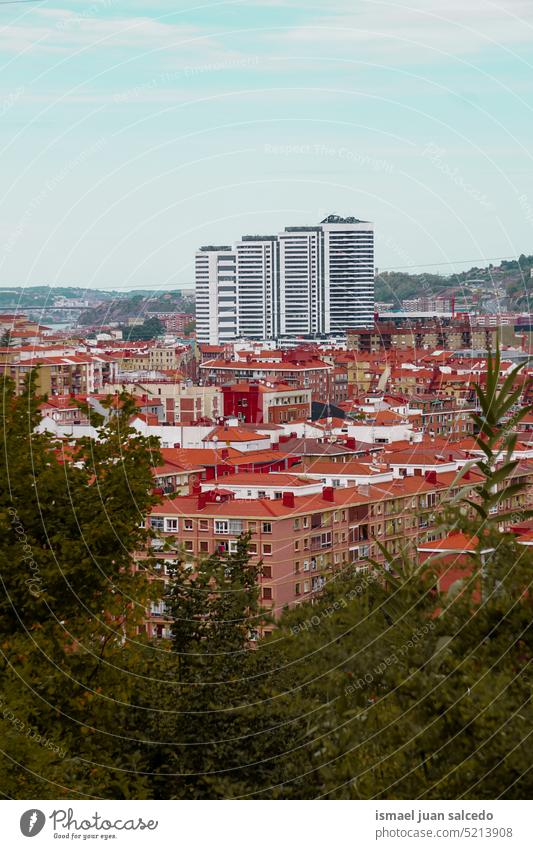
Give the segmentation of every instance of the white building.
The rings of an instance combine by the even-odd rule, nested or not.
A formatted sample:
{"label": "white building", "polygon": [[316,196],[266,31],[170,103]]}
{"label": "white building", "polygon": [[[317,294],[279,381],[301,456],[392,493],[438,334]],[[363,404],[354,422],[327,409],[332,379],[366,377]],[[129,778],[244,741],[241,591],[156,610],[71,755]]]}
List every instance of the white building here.
{"label": "white building", "polygon": [[277,335],[278,293],[279,289],[278,246],[276,236],[245,236],[236,244],[237,300],[237,317],[238,335],[246,338],[267,339]]}
{"label": "white building", "polygon": [[232,248],[203,247],[196,255],[196,288],[197,338],[200,343],[216,344],[239,337],[266,339],[288,336],[343,333],[347,329],[372,325],[374,318],[374,232],[372,223],[352,218],[330,216],[317,226],[289,227],[276,236],[245,236]]}
{"label": "white building", "polygon": [[372,326],[374,321],[374,232],[372,223],[349,218],[340,220],[337,216],[330,216],[322,222],[324,246],[323,317],[324,327],[323,332],[328,333],[343,331],[348,328]]}
{"label": "white building", "polygon": [[200,249],[196,255],[195,271],[196,277],[196,329],[199,342],[216,345],[234,339],[238,335],[237,320],[236,254],[231,247],[220,247],[208,246]]}

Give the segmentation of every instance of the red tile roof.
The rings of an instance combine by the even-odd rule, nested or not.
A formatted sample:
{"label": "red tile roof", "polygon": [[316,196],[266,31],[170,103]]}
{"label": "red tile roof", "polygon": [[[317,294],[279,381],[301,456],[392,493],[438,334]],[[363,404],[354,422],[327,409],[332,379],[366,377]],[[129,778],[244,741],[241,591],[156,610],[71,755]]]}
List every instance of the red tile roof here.
{"label": "red tile roof", "polygon": [[269,440],[269,435],[242,430],[238,427],[233,427],[217,426],[208,435],[203,438],[203,442],[213,441],[215,435],[220,443],[231,442],[247,442],[261,440]]}

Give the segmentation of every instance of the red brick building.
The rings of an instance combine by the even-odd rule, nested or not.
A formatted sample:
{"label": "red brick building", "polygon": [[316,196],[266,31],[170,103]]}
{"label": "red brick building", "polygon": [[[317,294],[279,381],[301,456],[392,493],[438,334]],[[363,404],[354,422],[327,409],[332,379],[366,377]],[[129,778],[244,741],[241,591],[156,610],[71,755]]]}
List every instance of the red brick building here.
{"label": "red brick building", "polygon": [[[417,546],[428,535],[436,539],[441,535],[432,528],[441,498],[445,495],[456,474],[429,475],[412,477],[379,485],[336,489],[325,486],[319,494],[299,496],[289,491],[274,499],[237,500],[233,492],[224,489],[223,480],[218,488],[202,492],[198,483],[189,495],[164,500],[153,509],[148,521],[161,537],[174,536],[179,540],[180,549],[190,554],[192,563],[217,551],[234,551],[240,534],[249,532],[252,536],[251,556],[263,561],[263,572],[260,582],[262,603],[278,616],[285,605],[292,606],[320,591],[333,572],[350,565],[366,567],[367,557],[383,558],[375,540],[383,542],[391,554],[398,553],[407,545]],[[161,552],[161,571],[164,576],[167,562],[177,556]],[[472,484],[471,479],[461,485],[467,490]]]}
{"label": "red brick building", "polygon": [[240,383],[222,386],[223,400],[223,414],[227,417],[235,417],[243,422],[251,424],[259,424],[266,423],[279,424],[309,418],[311,414],[311,389],[296,389],[282,383],[272,386],[261,384],[255,381],[251,383]]}

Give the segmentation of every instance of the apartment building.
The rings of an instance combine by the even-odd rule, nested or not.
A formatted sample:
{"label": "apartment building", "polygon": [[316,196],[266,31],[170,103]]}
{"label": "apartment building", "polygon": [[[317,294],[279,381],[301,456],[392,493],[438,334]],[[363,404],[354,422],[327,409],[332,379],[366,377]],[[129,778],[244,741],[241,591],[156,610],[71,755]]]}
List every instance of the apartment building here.
{"label": "apartment building", "polygon": [[119,348],[115,350],[115,356],[117,360],[120,371],[136,372],[143,371],[148,371],[150,367],[150,355],[146,343],[143,343],[138,347]]}
{"label": "apartment building", "polygon": [[[430,472],[423,476],[414,476],[376,485],[340,488],[324,487],[314,494],[300,495],[284,490],[281,497],[239,500],[225,487],[164,500],[153,509],[148,520],[152,528],[163,538],[171,535],[179,539],[180,550],[190,555],[191,562],[214,553],[234,551],[240,534],[251,533],[251,555],[264,563],[260,580],[261,600],[277,616],[286,605],[292,606],[320,591],[333,573],[352,564],[364,566],[369,556],[380,560],[383,556],[375,541],[384,542],[390,554],[397,554],[409,544],[416,546],[429,536],[438,539],[439,533],[433,526],[440,502],[456,474]],[[468,491],[475,477],[472,473],[470,479],[462,482],[461,488]],[[162,569],[171,556],[162,555]]]}
{"label": "apartment building", "polygon": [[371,327],[349,329],[347,343],[349,350],[354,350],[360,353],[374,353],[391,350],[411,348],[415,350],[434,349],[452,351],[467,349],[494,350],[499,332],[498,328],[493,326],[479,327],[464,319],[448,319],[437,321],[431,320],[413,323],[407,326],[398,327],[392,322],[377,322]]}
{"label": "apartment building", "polygon": [[197,252],[195,264],[196,298],[196,337],[199,342],[215,345],[222,344],[236,338],[238,333],[236,254],[230,246],[204,246]]}
{"label": "apartment building", "polygon": [[252,359],[248,360],[220,360],[216,359],[199,364],[200,377],[203,383],[221,386],[228,384],[258,381],[268,383],[275,383],[280,381],[291,388],[309,389],[313,400],[323,400],[328,397],[330,385],[330,376],[334,368],[331,364],[315,359],[291,359],[291,355],[287,355],[282,363],[258,362]]}
{"label": "apartment building", "polygon": [[459,406],[454,399],[428,393],[417,395],[410,400],[410,407],[421,409],[422,425],[424,432],[437,436],[462,436],[473,433],[474,427],[473,421],[471,416],[475,409],[475,405]]}
{"label": "apartment building", "polygon": [[285,384],[270,385],[261,384],[256,381],[251,383],[240,383],[225,385],[221,387],[223,398],[223,410],[224,416],[236,417],[239,421],[251,424],[271,423],[276,424],[287,423],[299,419],[308,419],[311,414],[311,390],[299,388],[295,389]]}
{"label": "apartment building", "polygon": [[234,247],[203,247],[196,253],[196,285],[197,337],[199,342],[214,344],[240,336],[256,339],[344,333],[347,328],[366,327],[374,322],[374,231],[372,222],[330,215],[317,226],[287,226],[284,232],[270,236],[243,236]]}
{"label": "apartment building", "polygon": [[279,323],[279,254],[276,236],[244,236],[235,247],[236,261],[237,295],[236,303],[237,317],[237,335],[251,339],[267,339],[277,335]]}
{"label": "apartment building", "polygon": [[36,357],[32,359],[19,359],[14,353],[13,359],[6,361],[2,366],[2,370],[14,380],[16,394],[21,394],[24,388],[26,378],[31,371],[36,371],[36,390],[38,394],[51,396],[84,395],[102,392],[104,384],[116,382],[117,372],[117,361],[106,355],[84,355],[76,354],[67,356],[45,357]]}
{"label": "apartment building", "polygon": [[174,333],[183,334],[187,326],[194,320],[194,316],[188,313],[172,312],[159,312],[157,313],[150,313],[150,317],[154,317],[160,320],[168,333]]}

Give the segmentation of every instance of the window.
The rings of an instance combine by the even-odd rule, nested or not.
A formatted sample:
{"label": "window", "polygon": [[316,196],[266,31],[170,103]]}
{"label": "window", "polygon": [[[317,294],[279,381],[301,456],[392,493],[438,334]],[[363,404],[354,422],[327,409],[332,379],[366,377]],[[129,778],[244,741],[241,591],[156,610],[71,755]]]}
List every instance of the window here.
{"label": "window", "polygon": [[294,543],[294,550],[297,551],[300,549],[300,542],[299,540],[295,540]]}
{"label": "window", "polygon": [[168,532],[174,532],[178,530],[178,519],[174,519],[166,518],[165,521],[165,530]]}
{"label": "window", "polygon": [[229,522],[226,520],[215,520],[214,528],[215,534],[225,534],[229,533]]}
{"label": "window", "polygon": [[193,529],[193,523],[192,519],[184,519],[184,530],[188,531],[192,531]]}
{"label": "window", "polygon": [[164,519],[161,517],[151,517],[150,522],[152,529],[162,531],[164,530]]}
{"label": "window", "polygon": [[229,520],[229,533],[234,534],[241,534],[243,530],[243,524],[242,520]]}
{"label": "window", "polygon": [[199,545],[199,548],[200,552],[204,553],[208,553],[209,551],[209,543],[206,541],[201,541]]}
{"label": "window", "polygon": [[262,571],[262,576],[265,578],[272,578],[272,568],[269,566],[263,566]]}
{"label": "window", "polygon": [[263,533],[268,534],[272,533],[272,524],[269,522],[263,522],[262,525],[262,529]]}
{"label": "window", "polygon": [[257,554],[257,544],[255,543],[250,543],[248,547],[250,555],[251,554]]}
{"label": "window", "polygon": [[300,528],[300,520],[299,518],[295,518],[293,522],[293,529],[295,530],[299,530]]}
{"label": "window", "polygon": [[257,527],[257,523],[254,521],[252,522],[248,522],[248,531],[251,533],[256,532]]}
{"label": "window", "polygon": [[262,549],[263,556],[264,555],[271,555],[272,553],[272,545],[270,544],[263,544]]}
{"label": "window", "polygon": [[266,498],[266,491],[260,490],[258,490],[258,497],[259,499],[263,499]]}
{"label": "window", "polygon": [[303,586],[304,593],[305,593],[309,592],[310,586],[310,582],[308,581],[304,581]]}
{"label": "window", "polygon": [[278,500],[282,499],[283,495],[283,493],[281,492],[274,492],[274,499]]}
{"label": "window", "polygon": [[299,582],[295,584],[295,595],[297,596],[301,595],[301,585]]}
{"label": "window", "polygon": [[309,571],[310,567],[309,560],[304,560],[303,563],[303,571]]}
{"label": "window", "polygon": [[272,600],[272,588],[270,587],[264,587],[263,590],[263,599],[268,600]]}
{"label": "window", "polygon": [[295,574],[298,574],[300,571],[300,561],[295,561],[294,566],[294,570]]}
{"label": "window", "polygon": [[308,528],[309,526],[309,517],[305,516],[304,518],[303,516],[303,526],[304,528]]}
{"label": "window", "polygon": [[193,550],[193,542],[191,541],[185,541],[184,544],[185,551],[192,552]]}
{"label": "window", "polygon": [[205,531],[209,530],[209,521],[206,519],[200,519],[199,522],[199,530],[201,531]]}

